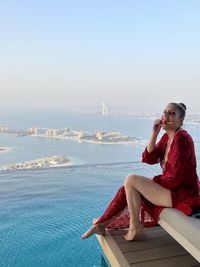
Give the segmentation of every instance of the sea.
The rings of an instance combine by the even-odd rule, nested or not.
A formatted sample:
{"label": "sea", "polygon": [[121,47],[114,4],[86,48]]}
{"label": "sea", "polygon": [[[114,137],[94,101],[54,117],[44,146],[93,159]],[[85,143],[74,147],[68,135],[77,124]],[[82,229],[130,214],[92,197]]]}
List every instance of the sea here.
{"label": "sea", "polygon": [[[0,173],[0,267],[62,267],[67,266],[100,267],[107,266],[95,236],[83,241],[79,237],[92,223],[93,218],[97,218],[101,215],[119,187],[123,184],[124,178],[128,173],[137,173],[150,177],[161,172],[159,166],[150,166],[141,163],[141,155],[147,143],[155,116],[141,116],[120,114],[103,116],[98,113],[91,113],[71,112],[59,109],[50,110],[18,109],[0,109],[0,125],[4,125],[14,129],[25,129],[35,125],[44,128],[63,128],[67,127],[73,130],[94,132],[98,131],[117,132],[133,137],[141,138],[135,144],[102,144],[82,143],[71,140],[46,138],[29,136],[21,136],[14,134],[0,134],[0,147],[10,147],[8,151],[0,154],[0,166],[30,160],[57,155],[64,155],[72,161],[73,166],[41,169],[9,171]],[[200,124],[186,120],[183,127],[192,135],[195,145],[199,173],[200,151]]]}

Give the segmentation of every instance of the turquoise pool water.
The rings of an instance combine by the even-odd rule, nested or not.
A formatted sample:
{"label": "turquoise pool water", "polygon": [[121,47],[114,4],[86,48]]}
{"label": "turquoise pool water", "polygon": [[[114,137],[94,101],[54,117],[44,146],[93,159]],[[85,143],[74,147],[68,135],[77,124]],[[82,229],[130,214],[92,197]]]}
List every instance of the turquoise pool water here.
{"label": "turquoise pool water", "polygon": [[90,225],[94,217],[99,217],[115,193],[118,188],[123,182],[125,175],[131,172],[136,172],[145,175],[150,175],[150,173],[158,173],[157,167],[147,166],[146,164],[136,163],[113,164],[103,165],[91,165],[40,170],[19,171],[0,174],[0,267],[63,267],[69,266],[80,267],[101,266],[101,255],[99,246],[95,236],[87,240],[81,241],[79,237]]}

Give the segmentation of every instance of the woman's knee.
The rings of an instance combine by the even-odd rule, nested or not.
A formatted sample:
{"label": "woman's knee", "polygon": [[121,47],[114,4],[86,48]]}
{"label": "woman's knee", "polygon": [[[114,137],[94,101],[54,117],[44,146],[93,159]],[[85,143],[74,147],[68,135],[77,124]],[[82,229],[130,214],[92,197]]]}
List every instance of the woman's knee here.
{"label": "woman's knee", "polygon": [[125,178],[124,184],[125,188],[128,187],[132,186],[133,187],[137,180],[137,175],[133,174],[128,174]]}

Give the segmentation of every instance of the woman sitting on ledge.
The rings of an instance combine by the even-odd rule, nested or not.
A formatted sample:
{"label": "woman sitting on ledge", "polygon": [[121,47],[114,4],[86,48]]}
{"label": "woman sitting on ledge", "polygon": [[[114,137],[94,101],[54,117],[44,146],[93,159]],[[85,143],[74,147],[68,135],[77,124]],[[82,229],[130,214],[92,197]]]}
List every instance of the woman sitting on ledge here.
{"label": "woman sitting on ledge", "polygon": [[[128,241],[133,240],[138,233],[142,230],[144,226],[155,226],[158,221],[160,212],[166,207],[171,207],[179,209],[187,215],[190,215],[195,207],[200,206],[199,186],[199,182],[196,170],[196,159],[194,145],[192,138],[181,126],[185,117],[186,107],[183,103],[169,103],[164,110],[161,119],[155,120],[149,143],[142,155],[142,161],[149,164],[153,164],[160,163],[162,170],[162,175],[155,176],[151,179],[135,174],[129,174],[125,179],[124,186],[121,187],[112,201],[109,205],[105,212],[92,227],[81,236],[81,239],[85,239],[94,234],[99,234],[103,235],[105,232],[105,228],[111,228],[113,229],[125,227],[129,227],[127,233],[123,236]],[[166,131],[157,144],[156,141],[161,128]]]}

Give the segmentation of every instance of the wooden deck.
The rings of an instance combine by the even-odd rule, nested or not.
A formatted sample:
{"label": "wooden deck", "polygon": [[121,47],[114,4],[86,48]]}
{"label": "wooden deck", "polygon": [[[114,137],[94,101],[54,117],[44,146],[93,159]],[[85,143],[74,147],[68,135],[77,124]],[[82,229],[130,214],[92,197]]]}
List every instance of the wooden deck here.
{"label": "wooden deck", "polygon": [[124,230],[116,231],[107,231],[105,236],[96,235],[97,238],[107,259],[112,267],[161,267],[200,267],[200,263],[193,258],[189,253],[164,230],[159,226],[157,227],[149,228],[145,228],[143,232],[138,235],[135,241],[129,242],[125,241],[122,235],[126,232]]}

